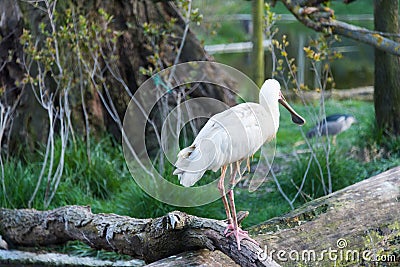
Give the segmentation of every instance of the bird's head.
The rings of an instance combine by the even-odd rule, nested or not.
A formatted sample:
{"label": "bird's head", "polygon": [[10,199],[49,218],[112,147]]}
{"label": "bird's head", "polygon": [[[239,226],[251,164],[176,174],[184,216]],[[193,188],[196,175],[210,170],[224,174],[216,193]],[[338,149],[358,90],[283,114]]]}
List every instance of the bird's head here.
{"label": "bird's head", "polygon": [[274,79],[269,79],[264,82],[264,83],[261,89],[260,96],[260,102],[262,102],[263,97],[267,105],[278,102],[283,106],[290,112],[291,116],[293,122],[299,125],[304,125],[305,123],[305,119],[300,116],[287,102],[281,91],[281,87],[278,81]]}
{"label": "bird's head", "polygon": [[348,123],[350,125],[354,123],[358,123],[357,119],[353,116],[352,115],[348,115],[346,118],[346,123]]}

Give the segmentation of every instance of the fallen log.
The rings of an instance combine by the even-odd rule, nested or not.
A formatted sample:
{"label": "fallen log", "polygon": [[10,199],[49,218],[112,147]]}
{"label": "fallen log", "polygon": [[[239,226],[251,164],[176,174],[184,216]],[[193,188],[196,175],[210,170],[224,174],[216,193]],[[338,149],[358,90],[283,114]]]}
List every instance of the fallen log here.
{"label": "fallen log", "polygon": [[145,265],[144,261],[134,259],[129,261],[125,260],[112,261],[110,260],[100,260],[93,257],[86,257],[76,256],[58,253],[39,253],[26,251],[14,250],[0,250],[0,263],[6,266],[31,266],[29,265],[38,266],[64,266],[97,267],[103,267],[107,266],[120,267],[140,267]]}
{"label": "fallen log", "polygon": [[261,261],[258,257],[261,249],[258,245],[246,240],[242,241],[242,250],[238,251],[236,242],[232,237],[226,238],[223,233],[226,227],[226,222],[193,216],[177,211],[155,219],[138,219],[112,214],[92,214],[90,207],[76,206],[68,206],[48,211],[40,211],[33,209],[22,209],[18,210],[0,209],[0,232],[5,240],[9,245],[30,246],[47,246],[53,244],[61,244],[71,240],[79,240],[96,249],[105,249],[143,259],[147,262],[153,262],[182,252],[204,248],[211,250],[217,249],[227,255],[234,261],[242,266],[280,266],[267,259]]}
{"label": "fallen log", "polygon": [[[400,167],[396,167],[324,197],[317,199],[283,216],[271,219],[259,225],[250,228],[251,233],[269,255],[279,263],[288,263],[292,266],[302,261],[309,262],[313,265],[317,262],[323,266],[331,266],[335,261],[337,265],[341,266],[353,261],[358,265],[371,261],[376,262],[383,261],[400,263]],[[331,257],[329,257],[329,251],[331,251]]]}
{"label": "fallen log", "polygon": [[[366,86],[368,87],[363,87],[347,89],[331,89],[324,92],[324,99],[344,100],[353,99],[351,100],[366,101],[373,101],[374,91],[373,86]],[[308,100],[306,101],[318,101],[321,97],[321,92],[313,91],[301,91],[300,93],[293,91],[285,92],[285,97],[293,101],[299,101],[303,98]]]}

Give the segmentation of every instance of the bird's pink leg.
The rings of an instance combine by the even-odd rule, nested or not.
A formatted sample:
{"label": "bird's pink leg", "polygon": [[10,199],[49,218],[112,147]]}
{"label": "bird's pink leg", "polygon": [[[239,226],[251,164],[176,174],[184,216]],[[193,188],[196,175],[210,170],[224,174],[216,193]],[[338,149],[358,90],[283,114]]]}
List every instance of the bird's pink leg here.
{"label": "bird's pink leg", "polygon": [[[232,164],[230,164],[230,176],[231,174],[230,183],[230,188],[228,192],[228,193],[233,190],[232,189],[235,184],[236,186],[236,181],[234,181],[234,185],[232,186],[232,176],[234,180],[235,179],[237,170],[239,169],[240,172],[240,161],[239,164],[239,168],[238,166],[238,162],[237,162],[233,165],[236,167],[232,167]],[[232,220],[231,214],[229,212],[229,217],[228,224],[224,232],[225,235],[228,236],[231,234],[227,232],[235,229],[234,224]],[[228,206],[228,210],[230,210],[228,203],[226,199],[226,205]],[[231,210],[233,211],[231,212],[235,212],[234,215],[235,217],[236,215],[236,211]],[[225,201],[224,204],[225,206]],[[237,219],[236,220],[237,222]]]}
{"label": "bird's pink leg", "polygon": [[236,164],[236,170],[239,175],[239,178],[236,180],[235,181],[236,174],[233,178],[234,184],[232,187],[232,178],[231,181],[232,190],[234,186],[238,183],[239,183],[242,178],[242,174],[240,169],[241,161],[238,161],[234,164]]}
{"label": "bird's pink leg", "polygon": [[[236,239],[238,247],[238,250],[241,250],[240,245],[241,240],[246,239],[256,244],[258,244],[255,240],[249,237],[248,232],[243,230],[238,226],[236,210],[234,200],[234,193],[233,189],[236,183],[235,179],[236,173],[238,169],[238,164],[234,164],[236,165],[231,177],[230,182],[231,188],[228,193],[228,198],[232,213],[233,225],[232,224],[228,225],[228,229],[233,230],[226,235],[227,236],[234,235]],[[227,230],[224,231],[227,232]]]}
{"label": "bird's pink leg", "polygon": [[[226,214],[229,226],[232,222],[232,219],[230,211],[229,206],[226,195],[224,184],[224,179],[226,174],[227,166],[223,166],[221,169],[221,176],[218,184],[218,188],[222,197],[222,199],[226,213]],[[227,232],[228,228],[224,231]]]}

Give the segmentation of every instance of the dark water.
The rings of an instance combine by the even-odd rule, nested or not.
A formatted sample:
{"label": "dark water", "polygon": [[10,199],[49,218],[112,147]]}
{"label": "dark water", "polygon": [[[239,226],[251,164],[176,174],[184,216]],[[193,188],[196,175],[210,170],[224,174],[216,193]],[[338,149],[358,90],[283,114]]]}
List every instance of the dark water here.
{"label": "dark water", "polygon": [[[333,44],[334,49],[344,50],[342,59],[335,60],[331,63],[331,67],[336,86],[335,88],[344,89],[373,85],[374,77],[374,49],[368,45],[357,42],[347,38],[341,37],[341,41]],[[282,41],[282,35],[285,34],[290,44],[287,50],[289,58],[295,58],[297,67],[301,66],[301,61],[304,60],[303,74],[298,73],[299,77],[303,77],[303,82],[312,88],[315,86],[315,77],[314,72],[311,68],[312,66],[308,59],[306,59],[302,48],[307,45],[311,38],[317,38],[317,34],[313,31],[309,29],[297,22],[291,23],[282,23],[278,25],[279,31],[275,38]],[[231,53],[229,54],[215,54],[214,56],[217,61],[234,67],[240,70],[253,78],[253,66],[250,53]],[[265,77],[271,77],[272,69],[272,61],[270,52],[266,51],[265,58],[266,66]],[[354,23],[366,27],[371,28],[372,22],[366,21]]]}

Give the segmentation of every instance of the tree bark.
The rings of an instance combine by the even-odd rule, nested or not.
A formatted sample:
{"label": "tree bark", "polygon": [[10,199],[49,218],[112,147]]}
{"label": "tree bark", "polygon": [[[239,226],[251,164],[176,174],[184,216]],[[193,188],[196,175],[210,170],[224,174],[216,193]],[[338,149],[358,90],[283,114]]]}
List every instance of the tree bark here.
{"label": "tree bark", "polygon": [[11,210],[7,209],[0,209],[0,231],[6,241],[10,244],[28,246],[59,244],[72,240],[79,240],[86,243],[94,248],[114,251],[143,259],[149,263],[185,251],[206,248],[211,250],[218,249],[242,266],[278,266],[272,261],[266,260],[262,261],[257,258],[261,249],[258,245],[246,240],[242,241],[242,251],[237,250],[236,240],[232,237],[226,238],[223,233],[227,226],[225,222],[188,215],[178,211],[172,212],[162,217],[153,219],[138,219],[112,214],[92,214],[89,207],[75,206],[67,206],[49,211],[39,211],[32,209]]}
{"label": "tree bark", "polygon": [[[400,166],[387,171],[331,194],[308,203],[284,216],[271,219],[259,225],[252,227],[250,231],[261,246],[267,246],[268,252],[276,251],[271,257],[279,263],[287,263],[291,266],[300,263],[290,259],[286,262],[278,258],[278,251],[284,251],[287,259],[290,252],[298,252],[301,256],[304,251],[314,251],[317,258],[321,256],[324,250],[341,250],[338,245],[341,239],[345,240],[345,245],[342,249],[343,253],[354,250],[360,253],[367,250],[377,254],[394,255],[396,262],[400,262],[399,246],[400,230]],[[311,261],[312,265],[317,263],[323,266],[330,266],[334,263],[326,256],[323,260]],[[339,266],[349,264],[344,257],[336,262]],[[355,261],[355,265],[362,265],[362,259]]]}
{"label": "tree bark", "polygon": [[[131,96],[148,77],[139,70],[154,67],[148,58],[153,52],[148,43],[148,38],[143,30],[144,24],[163,25],[176,18],[170,34],[159,43],[155,42],[162,66],[167,67],[173,64],[177,56],[177,48],[184,40],[184,44],[177,63],[212,59],[204,50],[201,44],[189,28],[185,40],[182,38],[186,22],[173,2],[127,0],[111,1],[97,0],[82,2],[70,0],[58,3],[56,9],[58,13],[56,30],[67,23],[62,19],[68,8],[76,12],[75,19],[82,15],[89,22],[101,26],[103,22],[99,18],[98,10],[102,9],[113,18],[109,26],[111,32],[121,32],[120,36],[117,40],[116,49],[111,56],[110,49],[106,47],[103,51],[108,53],[97,61],[105,81],[96,81],[100,86],[96,89],[89,73],[79,72],[78,61],[82,59],[84,52],[78,57],[69,46],[73,46],[73,40],[59,49],[66,73],[80,81],[69,92],[69,100],[71,112],[71,128],[80,135],[104,136],[105,131],[113,135],[120,141],[121,135],[119,127],[109,113],[99,93],[106,95],[104,85],[107,85],[110,95],[106,102],[113,102],[117,115],[122,121]],[[12,115],[4,132],[3,147],[12,152],[23,150],[33,151],[47,140],[49,125],[48,114],[38,102],[29,83],[24,83],[24,78],[28,71],[35,77],[37,70],[35,61],[31,66],[23,66],[26,55],[19,40],[24,29],[29,30],[33,41],[37,40],[39,48],[46,41],[39,29],[42,22],[50,28],[48,15],[43,10],[43,1],[38,1],[40,9],[25,1],[4,0],[0,2],[1,23],[0,28],[0,88],[4,88],[4,94],[0,94],[0,101],[6,107],[12,107]],[[194,97],[212,97],[230,105],[235,104],[234,93],[211,84],[202,84],[189,96]],[[208,75],[219,78],[225,84],[232,84],[231,79],[227,74],[217,69],[210,69]],[[58,74],[53,70],[48,74],[50,82],[46,83],[46,90],[55,94],[59,93],[52,78]],[[112,56],[117,58],[109,69],[106,65],[106,59]],[[9,140],[8,145],[4,146],[4,140]],[[54,103],[56,113],[58,103]],[[84,89],[81,97],[81,85]],[[89,55],[88,62],[93,59]],[[128,87],[127,91],[122,82]],[[96,42],[95,39],[87,42]],[[83,46],[82,51],[87,52]],[[95,70],[95,66],[89,66]]]}
{"label": "tree bark", "polygon": [[0,1],[0,12],[1,16],[0,31],[1,38],[0,43],[0,102],[2,106],[1,117],[3,118],[3,112],[9,108],[10,115],[5,124],[5,129],[1,129],[5,135],[0,135],[1,147],[9,150],[13,150],[17,143],[28,150],[33,150],[35,142],[42,142],[46,141],[47,129],[40,126],[44,122],[48,122],[42,118],[47,115],[36,100],[30,86],[22,87],[21,82],[25,74],[25,68],[23,64],[24,59],[23,47],[19,40],[23,30],[23,15],[17,1],[11,0]]}
{"label": "tree bark", "polygon": [[185,252],[172,257],[167,258],[151,263],[145,267],[164,267],[187,266],[207,266],[214,267],[218,266],[222,267],[226,266],[239,267],[240,265],[236,263],[230,258],[221,252],[217,250],[213,251],[202,249],[203,250]]}
{"label": "tree bark", "polygon": [[[397,135],[400,135],[400,57],[378,49],[375,49],[375,80],[374,84],[375,88],[374,100],[376,119],[379,129],[383,129],[385,134],[389,133]],[[388,1],[375,0],[374,17],[375,30],[390,33],[399,34],[398,13],[399,4],[398,0],[386,0]],[[400,38],[394,38],[393,41],[398,41]]]}
{"label": "tree bark", "polygon": [[236,267],[240,266],[227,256],[218,250],[212,251],[205,249],[185,252],[148,264],[147,264],[142,260],[135,259],[129,260],[120,260],[116,261],[108,260],[100,260],[93,257],[83,257],[57,253],[39,253],[16,250],[0,250],[0,263],[8,264],[11,266],[28,266],[32,265],[37,266],[85,266],[92,267],[97,266],[101,267],[108,266],[119,266],[140,267],[144,266],[149,267],[165,267],[188,266],[198,266],[223,267],[225,266]]}

